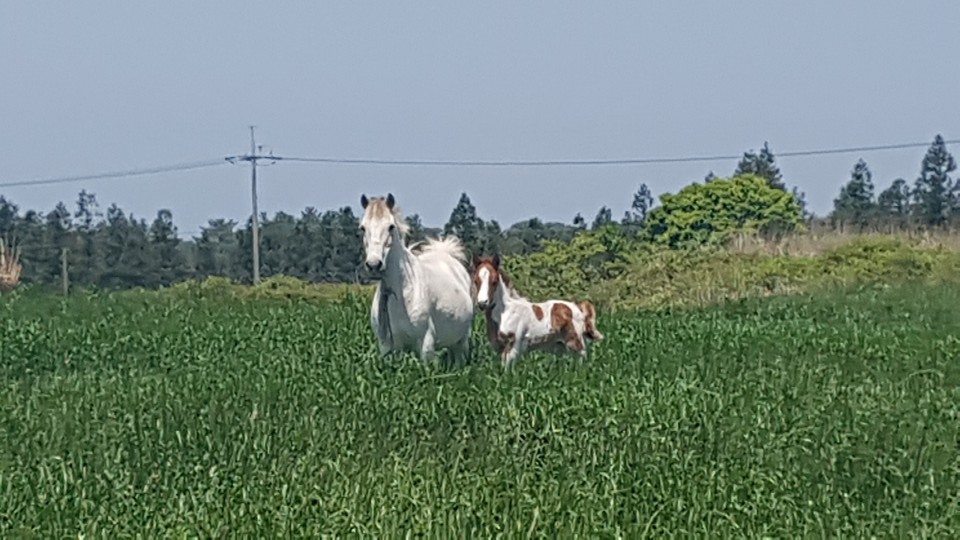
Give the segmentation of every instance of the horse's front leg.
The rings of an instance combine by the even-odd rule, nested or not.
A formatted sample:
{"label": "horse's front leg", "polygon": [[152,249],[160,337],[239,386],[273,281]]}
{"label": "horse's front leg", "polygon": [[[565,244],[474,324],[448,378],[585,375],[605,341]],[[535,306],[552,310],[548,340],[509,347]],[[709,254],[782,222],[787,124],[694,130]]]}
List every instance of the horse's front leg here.
{"label": "horse's front leg", "polygon": [[432,361],[435,356],[435,352],[436,332],[432,320],[429,320],[427,326],[426,330],[420,341],[420,354],[422,362],[427,362]]}
{"label": "horse's front leg", "polygon": [[448,348],[448,351],[451,362],[458,365],[466,364],[470,358],[470,338],[468,334],[467,336]]}
{"label": "horse's front leg", "polygon": [[372,299],[370,322],[378,342],[378,347],[382,358],[385,357],[394,350],[394,342],[392,332],[390,325],[390,317],[387,294],[385,295],[378,284],[373,300]]}

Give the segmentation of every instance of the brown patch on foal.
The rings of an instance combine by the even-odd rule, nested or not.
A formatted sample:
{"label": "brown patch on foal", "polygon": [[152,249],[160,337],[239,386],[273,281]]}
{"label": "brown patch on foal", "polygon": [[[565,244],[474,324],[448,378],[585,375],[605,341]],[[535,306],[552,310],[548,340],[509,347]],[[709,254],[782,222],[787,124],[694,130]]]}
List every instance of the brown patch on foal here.
{"label": "brown patch on foal", "polygon": [[538,321],[543,319],[544,315],[543,309],[538,305],[534,304],[532,306],[533,313]]}
{"label": "brown patch on foal", "polygon": [[554,331],[559,331],[572,323],[573,317],[573,312],[566,304],[557,303],[553,305],[551,312],[551,326]]}
{"label": "brown patch on foal", "polygon": [[588,338],[595,341],[599,341],[604,338],[603,334],[598,331],[596,327],[596,310],[594,305],[589,301],[576,302],[578,306],[584,314],[585,322],[585,330],[584,335]]}
{"label": "brown patch on foal", "polygon": [[573,312],[570,307],[564,304],[556,303],[551,310],[551,327],[553,331],[562,341],[566,347],[576,352],[581,352],[585,348],[582,337],[577,333],[573,323]]}

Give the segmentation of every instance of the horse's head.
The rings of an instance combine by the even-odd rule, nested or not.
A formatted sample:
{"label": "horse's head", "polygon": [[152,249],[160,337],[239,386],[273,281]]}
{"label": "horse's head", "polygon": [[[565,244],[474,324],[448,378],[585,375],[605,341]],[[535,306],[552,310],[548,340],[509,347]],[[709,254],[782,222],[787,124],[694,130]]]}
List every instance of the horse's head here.
{"label": "horse's head", "polygon": [[487,310],[493,308],[496,291],[500,285],[509,286],[509,280],[505,274],[501,271],[501,260],[499,254],[496,254],[491,257],[487,256],[481,257],[473,256],[473,282],[475,290],[477,306],[482,310]]}
{"label": "horse's head", "polygon": [[365,264],[370,270],[379,271],[383,269],[390,249],[395,245],[402,246],[407,226],[395,205],[395,200],[393,194],[389,194],[385,197],[376,197],[368,199],[366,195],[361,195],[361,205],[364,211],[360,224],[365,255]]}

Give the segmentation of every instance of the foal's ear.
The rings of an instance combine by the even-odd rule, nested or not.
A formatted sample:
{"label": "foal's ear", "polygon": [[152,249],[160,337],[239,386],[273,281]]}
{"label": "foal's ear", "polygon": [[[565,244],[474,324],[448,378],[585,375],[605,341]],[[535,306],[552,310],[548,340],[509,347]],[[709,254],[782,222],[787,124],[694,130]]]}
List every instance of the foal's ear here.
{"label": "foal's ear", "polygon": [[393,210],[395,203],[395,199],[392,193],[388,193],[387,197],[386,202],[388,209]]}
{"label": "foal's ear", "polygon": [[369,201],[366,195],[362,194],[360,199],[361,205],[363,209],[366,209],[369,203]]}
{"label": "foal's ear", "polygon": [[499,253],[495,253],[493,257],[493,264],[495,268],[499,270],[501,263],[501,261]]}
{"label": "foal's ear", "polygon": [[472,266],[475,270],[479,265],[480,263],[480,259],[475,252],[472,255]]}

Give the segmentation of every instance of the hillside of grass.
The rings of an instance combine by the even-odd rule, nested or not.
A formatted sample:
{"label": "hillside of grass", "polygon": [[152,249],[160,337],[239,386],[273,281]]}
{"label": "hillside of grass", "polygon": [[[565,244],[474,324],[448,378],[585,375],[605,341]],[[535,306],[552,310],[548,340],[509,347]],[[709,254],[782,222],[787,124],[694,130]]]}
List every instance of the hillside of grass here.
{"label": "hillside of grass", "polygon": [[654,309],[670,306],[708,305],[743,298],[814,292],[834,289],[877,285],[882,286],[909,283],[939,284],[960,282],[960,253],[940,246],[932,247],[909,243],[900,239],[882,237],[858,239],[812,254],[781,254],[765,252],[736,252],[728,250],[702,251],[662,251],[635,255],[621,273],[613,278],[590,284],[587,293],[608,309]]}

